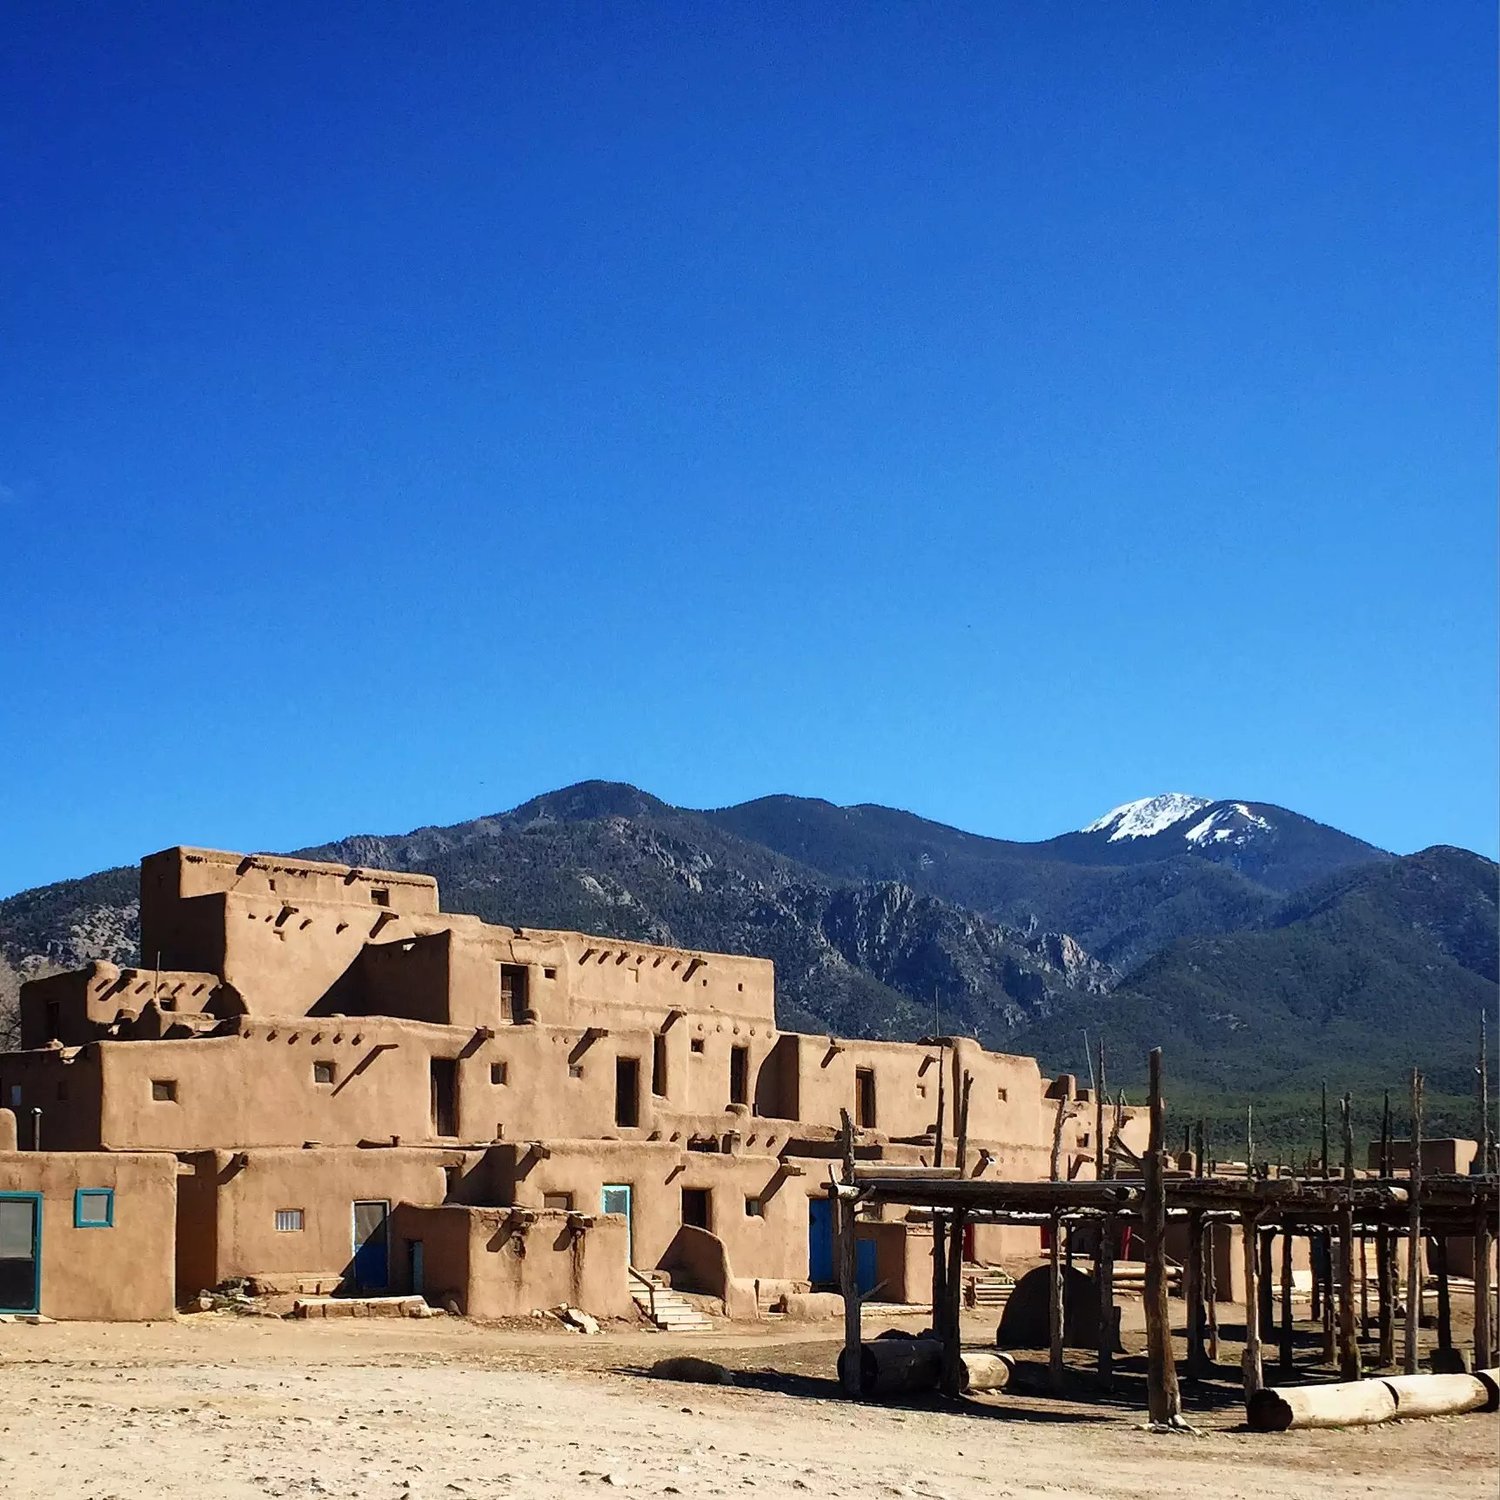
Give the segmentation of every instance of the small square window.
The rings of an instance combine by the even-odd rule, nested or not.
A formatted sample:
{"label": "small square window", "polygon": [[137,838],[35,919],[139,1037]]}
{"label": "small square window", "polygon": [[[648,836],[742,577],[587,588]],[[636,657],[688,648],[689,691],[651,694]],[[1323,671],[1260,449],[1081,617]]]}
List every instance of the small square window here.
{"label": "small square window", "polygon": [[543,972],[544,978],[548,980],[555,980],[557,976],[557,969],[554,967],[544,967]]}
{"label": "small square window", "polygon": [[490,1067],[490,1078],[493,1085],[505,1085],[508,1080],[508,1066],[505,1061],[492,1063]]}
{"label": "small square window", "polygon": [[569,1067],[569,1077],[572,1079],[581,1079],[584,1075],[584,1071],[581,1064],[571,1064]]}
{"label": "small square window", "polygon": [[336,1064],[331,1061],[314,1061],[313,1066],[313,1077],[315,1084],[324,1085],[331,1085],[335,1082],[336,1074]]}
{"label": "small square window", "polygon": [[151,1084],[151,1097],[154,1102],[174,1102],[177,1098],[177,1086],[175,1080],[163,1079],[154,1079]]}
{"label": "small square window", "polygon": [[1008,1098],[1008,1090],[1004,1087],[1000,1087],[997,1091],[997,1097],[999,1102],[1007,1102]]}
{"label": "small square window", "polygon": [[114,1223],[114,1190],[109,1188],[86,1189],[81,1187],[74,1192],[74,1228],[112,1228]]}
{"label": "small square window", "polygon": [[745,1201],[745,1214],[749,1217],[763,1217],[764,1213],[762,1201],[758,1196],[746,1196]]}
{"label": "small square window", "polygon": [[390,893],[388,888],[371,888],[370,897],[373,904],[382,907],[389,907],[390,901]]}
{"label": "small square window", "polygon": [[693,1038],[690,1042],[690,1051],[694,1054],[702,1054],[704,1051],[704,1042],[702,1038]]}
{"label": "small square window", "polygon": [[277,1232],[301,1232],[304,1228],[304,1210],[300,1208],[290,1208],[275,1210],[275,1228]]}
{"label": "small square window", "polygon": [[543,1207],[548,1210],[572,1212],[574,1208],[574,1196],[572,1192],[550,1192],[544,1194]]}

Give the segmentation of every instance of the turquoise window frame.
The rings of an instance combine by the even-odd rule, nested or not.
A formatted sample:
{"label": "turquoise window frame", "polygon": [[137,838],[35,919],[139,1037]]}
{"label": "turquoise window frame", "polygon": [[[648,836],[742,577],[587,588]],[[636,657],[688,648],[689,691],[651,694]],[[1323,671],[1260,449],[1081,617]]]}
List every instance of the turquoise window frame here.
{"label": "turquoise window frame", "polygon": [[[78,1229],[109,1229],[114,1227],[115,1192],[114,1188],[76,1188],[74,1195],[74,1227]],[[104,1217],[101,1221],[96,1214],[90,1215],[85,1212],[86,1206],[103,1200]]]}
{"label": "turquoise window frame", "polygon": [[28,1307],[0,1308],[3,1313],[29,1315],[40,1313],[41,1295],[41,1255],[43,1212],[43,1198],[40,1192],[7,1191],[0,1193],[0,1200],[29,1201],[34,1204],[32,1254],[35,1293],[32,1304]]}

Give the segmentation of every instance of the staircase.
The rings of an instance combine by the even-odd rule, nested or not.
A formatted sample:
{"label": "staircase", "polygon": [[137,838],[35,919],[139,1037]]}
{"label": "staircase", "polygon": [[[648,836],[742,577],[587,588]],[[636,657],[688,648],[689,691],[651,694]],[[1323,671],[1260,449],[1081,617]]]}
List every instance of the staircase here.
{"label": "staircase", "polygon": [[997,1312],[1003,1308],[1014,1287],[1014,1278],[1000,1268],[988,1267],[977,1271],[971,1279],[969,1305],[974,1308]]}
{"label": "staircase", "polygon": [[710,1319],[678,1293],[632,1268],[630,1275],[631,1298],[644,1315],[661,1331],[672,1333],[695,1333],[711,1331],[714,1325]]}

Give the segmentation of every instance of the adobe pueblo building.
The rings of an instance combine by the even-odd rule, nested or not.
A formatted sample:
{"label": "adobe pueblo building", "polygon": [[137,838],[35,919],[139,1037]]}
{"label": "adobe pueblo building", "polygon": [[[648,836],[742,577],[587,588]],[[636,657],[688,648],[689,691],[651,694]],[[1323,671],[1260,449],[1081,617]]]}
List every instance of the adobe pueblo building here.
{"label": "adobe pueblo building", "polygon": [[[854,1118],[860,1159],[930,1165],[939,1130],[952,1140],[958,1079],[970,1074],[969,1173],[1011,1179],[1049,1176],[1058,1099],[1086,1099],[1072,1078],[1043,1079],[1034,1059],[990,1053],[965,1038],[887,1044],[778,1031],[771,962],[562,932],[504,927],[441,911],[433,878],[265,856],[175,847],[141,862],[142,969],[99,963],[22,988],[22,1049],[0,1057],[0,1303],[59,1316],[152,1317],[204,1289],[241,1276],[281,1290],[417,1292],[487,1318],[567,1301],[603,1316],[627,1313],[661,1283],[719,1296],[730,1315],[753,1315],[782,1297],[835,1280],[829,1167],[838,1156],[841,1110]],[[927,1299],[932,1235],[923,1219],[862,1220],[856,1234],[860,1283],[892,1301]],[[971,1262],[994,1263],[1039,1249],[1036,1228],[977,1227],[965,1248]],[[1093,1175],[1092,1109],[1065,1120],[1063,1172]]]}

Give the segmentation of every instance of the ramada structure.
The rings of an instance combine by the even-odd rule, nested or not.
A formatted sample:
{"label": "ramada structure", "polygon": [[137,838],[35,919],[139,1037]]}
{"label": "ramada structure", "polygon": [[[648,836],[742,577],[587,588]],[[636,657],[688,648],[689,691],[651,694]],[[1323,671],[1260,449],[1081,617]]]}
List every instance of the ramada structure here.
{"label": "ramada structure", "polygon": [[[841,1116],[853,1118],[860,1161],[910,1169],[933,1164],[935,1142],[953,1131],[959,1080],[966,1080],[969,1176],[1016,1180],[1094,1175],[1094,1114],[1073,1077],[1043,1078],[1034,1059],[990,1053],[963,1037],[890,1044],[778,1031],[770,961],[659,947],[569,932],[511,928],[441,911],[433,878],[275,857],[175,847],[144,859],[140,877],[141,969],[101,963],[23,986],[21,1049],[0,1057],[0,1310],[89,1318],[156,1318],[199,1290],[244,1277],[279,1290],[417,1292],[487,1318],[568,1302],[600,1315],[626,1314],[662,1283],[719,1297],[729,1315],[752,1315],[783,1297],[837,1282],[830,1172],[841,1159]],[[879,1208],[856,1226],[858,1284],[891,1300],[927,1300],[933,1271],[931,1215]],[[969,1263],[993,1263],[1040,1248],[1036,1227],[973,1225],[963,1250]],[[1130,1113],[1123,1127],[1142,1146],[1146,1121]]]}

